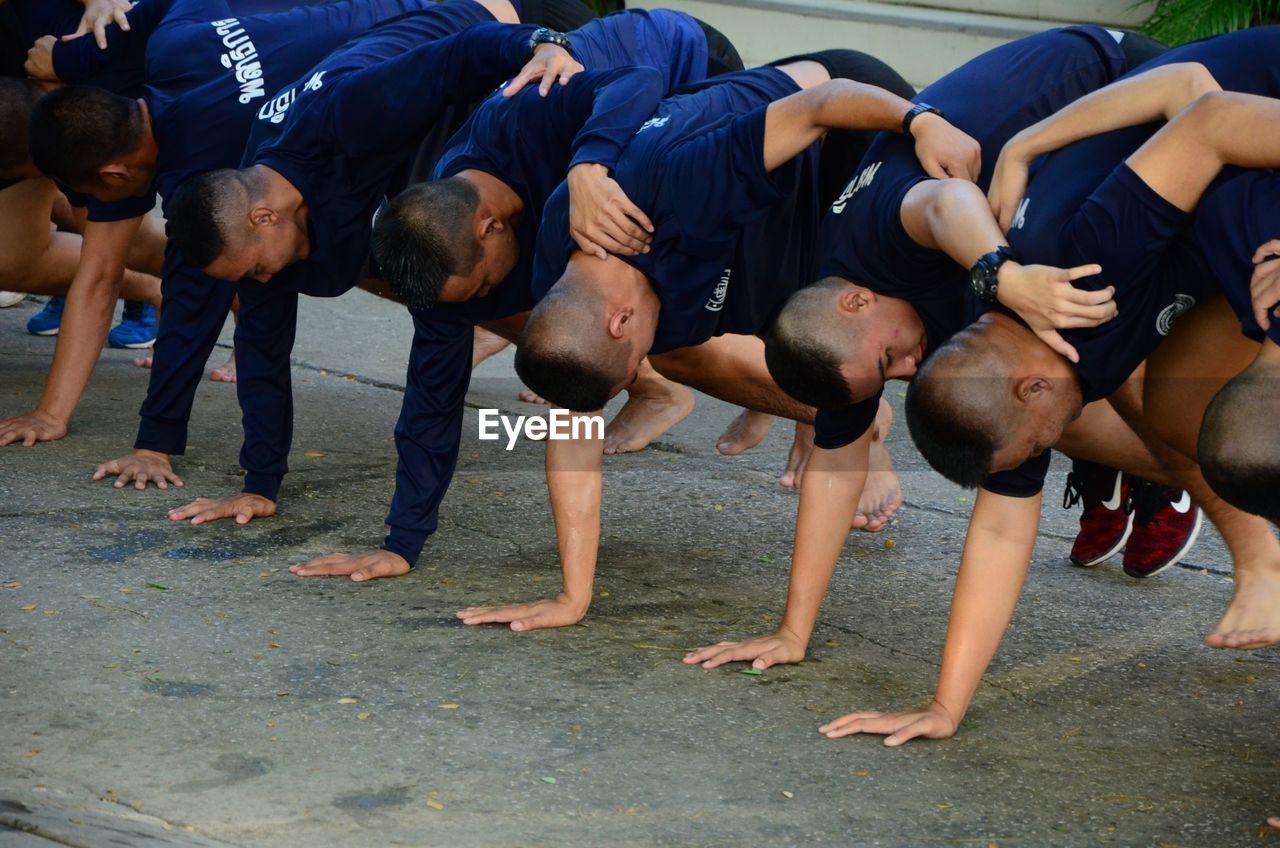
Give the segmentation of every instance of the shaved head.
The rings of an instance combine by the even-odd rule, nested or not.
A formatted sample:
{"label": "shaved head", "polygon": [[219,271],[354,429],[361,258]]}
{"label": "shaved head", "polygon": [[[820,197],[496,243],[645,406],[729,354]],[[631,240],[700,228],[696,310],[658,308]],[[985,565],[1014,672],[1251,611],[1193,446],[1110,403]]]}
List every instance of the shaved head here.
{"label": "shaved head", "polygon": [[1246,512],[1264,517],[1274,522],[1280,521],[1280,438],[1275,425],[1280,418],[1280,374],[1267,374],[1260,369],[1251,369],[1232,380],[1214,397],[1206,411],[1200,433],[1198,450],[1200,466],[1206,480],[1218,495],[1232,505]]}
{"label": "shaved head", "polygon": [[828,278],[797,291],[790,297],[766,338],[766,361],[770,374],[778,385],[792,397],[801,402],[820,409],[845,407],[856,401],[841,369],[844,362],[856,355],[864,347],[859,326],[840,320],[838,301],[846,287],[843,280]]}
{"label": "shaved head", "polygon": [[249,214],[254,202],[261,194],[260,181],[251,170],[222,169],[202,174],[187,181],[175,192],[169,208],[169,226],[176,246],[190,263],[200,268],[206,268],[222,256],[239,249],[249,238]]}

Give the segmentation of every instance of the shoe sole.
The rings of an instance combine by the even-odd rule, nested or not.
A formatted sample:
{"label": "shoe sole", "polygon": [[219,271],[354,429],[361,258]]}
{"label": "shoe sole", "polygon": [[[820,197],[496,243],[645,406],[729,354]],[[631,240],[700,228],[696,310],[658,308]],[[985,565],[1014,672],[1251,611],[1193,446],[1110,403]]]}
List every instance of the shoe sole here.
{"label": "shoe sole", "polygon": [[1180,549],[1164,564],[1158,568],[1146,574],[1134,573],[1127,568],[1123,569],[1127,575],[1135,579],[1146,579],[1157,575],[1180,562],[1197,541],[1202,529],[1204,520],[1203,511],[1197,507],[1197,516],[1195,525]]}
{"label": "shoe sole", "polygon": [[1128,517],[1126,529],[1115,545],[1105,553],[1087,562],[1081,562],[1073,556],[1069,557],[1072,564],[1077,567],[1084,568],[1092,568],[1115,556],[1124,548],[1133,530],[1135,516],[1131,513]]}
{"label": "shoe sole", "polygon": [[36,336],[47,337],[58,335],[60,328],[54,328],[52,329],[35,331],[33,330],[28,330],[28,333]]}
{"label": "shoe sole", "polygon": [[110,343],[110,347],[117,349],[129,349],[134,350],[152,348],[155,342],[154,338],[144,342],[121,344]]}

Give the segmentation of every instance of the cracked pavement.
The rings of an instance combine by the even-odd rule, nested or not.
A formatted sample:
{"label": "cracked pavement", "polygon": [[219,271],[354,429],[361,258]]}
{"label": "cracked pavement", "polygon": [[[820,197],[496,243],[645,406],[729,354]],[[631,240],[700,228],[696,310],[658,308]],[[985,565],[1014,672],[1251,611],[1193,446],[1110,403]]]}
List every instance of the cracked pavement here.
{"label": "cracked pavement", "polygon": [[[108,351],[63,443],[0,450],[0,798],[67,811],[118,809],[172,838],[245,846],[559,846],[1280,845],[1261,829],[1265,814],[1280,812],[1280,744],[1276,737],[1280,652],[1220,653],[1200,644],[1230,597],[1229,562],[1218,536],[1208,531],[1182,567],[1140,584],[1109,563],[1085,572],[1065,563],[1076,517],[1056,505],[1066,467],[1055,464],[1041,540],[1017,617],[957,738],[885,750],[875,738],[821,739],[817,725],[851,709],[910,708],[929,701],[971,496],[928,472],[899,425],[889,441],[903,480],[907,504],[883,535],[851,535],[805,664],[745,675],[741,665],[707,672],[679,662],[684,649],[769,632],[782,614],[796,497],[774,485],[789,448],[790,430],[779,422],[764,446],[734,460],[717,456],[713,444],[734,410],[700,396],[696,413],[645,453],[606,460],[605,528],[593,608],[581,627],[527,634],[458,625],[453,611],[474,604],[532,599],[555,592],[559,574],[538,445],[477,441],[475,407],[524,412],[507,351],[483,366],[473,381],[458,473],[417,572],[371,584],[293,578],[287,566],[327,552],[377,547],[393,481],[392,426],[399,409],[410,323],[399,308],[358,291],[333,301],[303,300],[295,367],[296,439],[278,516],[246,526],[169,523],[164,510],[197,497],[238,491],[239,416],[231,385],[201,386],[180,490],[118,491],[89,479],[95,464],[128,451],[146,381],[127,351]],[[0,414],[22,412],[38,398],[53,343],[21,332],[34,303],[0,311]],[[0,816],[0,846],[46,844]]]}

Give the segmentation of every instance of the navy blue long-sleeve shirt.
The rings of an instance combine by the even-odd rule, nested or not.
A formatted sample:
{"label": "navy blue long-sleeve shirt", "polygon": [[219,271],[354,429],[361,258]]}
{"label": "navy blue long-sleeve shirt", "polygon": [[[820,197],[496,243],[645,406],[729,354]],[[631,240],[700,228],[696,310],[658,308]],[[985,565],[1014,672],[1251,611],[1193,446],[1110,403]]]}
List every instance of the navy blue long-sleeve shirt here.
{"label": "navy blue long-sleeve shirt", "polygon": [[[439,5],[425,0],[351,0],[268,15],[210,20],[201,13],[205,5],[199,0],[175,0],[169,15],[153,30],[147,44],[147,100],[159,149],[155,187],[166,200],[183,181],[201,172],[239,165],[254,119],[272,99],[271,93],[304,74],[337,47],[380,22],[411,12],[435,18],[441,37],[492,17],[483,7],[469,0],[454,0]],[[166,250],[162,288],[165,304],[158,331],[153,368],[135,447],[180,455],[185,449],[188,420],[196,388],[236,291],[233,285],[213,279],[187,264],[173,247]],[[121,219],[149,212],[154,198],[140,198],[136,208],[119,213]]]}
{"label": "navy blue long-sleeve shirt", "polygon": [[[706,40],[698,22],[681,12],[659,11],[617,13],[569,34],[575,57],[590,70],[633,64],[649,69],[625,68],[603,75],[584,73],[540,103],[533,91],[504,104],[492,99],[483,104],[438,164],[435,176],[442,179],[467,169],[481,170],[503,180],[520,195],[525,207],[517,233],[521,260],[513,273],[485,297],[426,310],[412,310],[414,333],[405,398],[395,432],[398,457],[395,493],[387,520],[389,531],[383,546],[414,564],[438,522],[438,509],[456,468],[475,323],[523,313],[532,307],[531,276],[538,224],[545,204],[572,164],[595,161],[612,168],[629,138],[648,119],[661,98],[706,76]],[[597,130],[609,126],[607,136]]]}

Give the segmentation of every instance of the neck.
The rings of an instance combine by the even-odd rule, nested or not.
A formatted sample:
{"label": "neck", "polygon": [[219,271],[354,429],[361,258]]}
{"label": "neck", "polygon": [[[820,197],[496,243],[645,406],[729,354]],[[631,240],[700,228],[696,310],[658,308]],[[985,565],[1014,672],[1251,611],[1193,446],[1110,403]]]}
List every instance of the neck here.
{"label": "neck", "polygon": [[[308,208],[304,197],[295,185],[281,174],[267,166],[259,164],[248,169],[255,175],[261,187],[261,204],[276,210],[282,218],[292,219],[302,233],[308,233],[309,217]],[[310,252],[309,239],[306,255],[297,258],[304,259]]]}
{"label": "neck", "polygon": [[154,133],[154,128],[148,104],[144,98],[137,99],[139,105],[143,124],[142,141],[140,146],[133,155],[141,163],[154,168],[158,157],[158,146]]}
{"label": "neck", "polygon": [[478,192],[485,216],[501,220],[508,228],[514,228],[518,223],[524,211],[524,202],[516,192],[505,182],[483,171],[468,169],[458,173],[456,177],[470,183]]}

